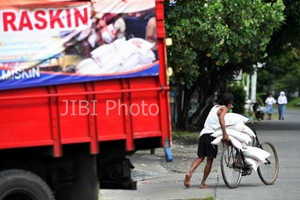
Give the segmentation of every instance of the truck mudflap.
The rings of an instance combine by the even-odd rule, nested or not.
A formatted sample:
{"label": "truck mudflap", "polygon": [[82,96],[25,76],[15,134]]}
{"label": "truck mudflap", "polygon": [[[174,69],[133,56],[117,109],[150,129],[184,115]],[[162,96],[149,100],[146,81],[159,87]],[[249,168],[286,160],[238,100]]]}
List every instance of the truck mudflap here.
{"label": "truck mudflap", "polygon": [[128,158],[115,158],[111,159],[103,158],[98,157],[98,175],[100,183],[100,188],[103,189],[121,189],[136,190],[137,188],[137,182],[131,179],[131,171],[134,167]]}
{"label": "truck mudflap", "polygon": [[170,147],[165,147],[164,149],[166,161],[169,162],[173,161],[173,157],[172,152]]}

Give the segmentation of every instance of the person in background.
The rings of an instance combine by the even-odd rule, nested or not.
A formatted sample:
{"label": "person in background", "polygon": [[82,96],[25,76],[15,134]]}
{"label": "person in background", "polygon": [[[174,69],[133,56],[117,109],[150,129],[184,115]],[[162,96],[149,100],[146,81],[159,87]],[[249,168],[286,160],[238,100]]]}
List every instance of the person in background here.
{"label": "person in background", "polygon": [[205,184],[206,180],[211,170],[213,161],[216,156],[218,151],[218,147],[210,143],[216,138],[210,135],[215,131],[214,127],[218,124],[221,128],[223,133],[223,141],[228,144],[229,140],[228,134],[227,134],[225,126],[225,121],[224,116],[232,106],[234,98],[231,93],[225,93],[222,98],[220,104],[213,106],[208,115],[204,124],[204,128],[201,130],[198,145],[198,151],[197,153],[198,157],[193,161],[189,171],[185,176],[184,183],[185,187],[189,187],[191,178],[193,173],[199,165],[203,162],[206,156],[206,165],[204,169],[204,172],[202,180],[200,184],[200,188],[208,188],[211,187]]}
{"label": "person in background", "polygon": [[273,97],[271,93],[268,94],[270,95],[266,98],[265,102],[268,116],[268,120],[271,120],[272,115],[274,112],[274,106],[276,103],[276,101]]}
{"label": "person in background", "polygon": [[150,18],[147,24],[146,29],[146,33],[145,38],[148,42],[153,43],[155,44],[152,49],[152,50],[154,53],[157,61],[158,57],[158,53],[157,36],[157,32],[156,17],[151,17],[153,18]]}
{"label": "person in background", "polygon": [[288,101],[287,102],[287,97],[285,96],[285,92],[283,91],[281,91],[277,101],[278,105],[279,120],[284,120],[285,108],[286,105]]}
{"label": "person in background", "polygon": [[122,18],[122,14],[106,13],[102,16],[100,16],[100,18],[96,20],[95,25],[95,29],[97,33],[98,36],[97,45],[100,46],[104,44],[108,44],[112,43],[115,39],[119,39],[124,37],[126,26],[124,19]]}

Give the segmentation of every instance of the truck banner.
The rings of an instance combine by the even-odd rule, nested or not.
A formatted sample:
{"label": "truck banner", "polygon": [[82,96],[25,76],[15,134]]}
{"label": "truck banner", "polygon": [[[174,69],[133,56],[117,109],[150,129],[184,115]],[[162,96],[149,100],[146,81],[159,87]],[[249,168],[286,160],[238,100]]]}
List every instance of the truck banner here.
{"label": "truck banner", "polygon": [[155,0],[108,0],[86,1],[38,0],[10,0],[0,3],[0,90],[72,83],[91,81],[143,76],[157,76],[159,71],[159,65],[157,53],[157,40],[155,6]]}

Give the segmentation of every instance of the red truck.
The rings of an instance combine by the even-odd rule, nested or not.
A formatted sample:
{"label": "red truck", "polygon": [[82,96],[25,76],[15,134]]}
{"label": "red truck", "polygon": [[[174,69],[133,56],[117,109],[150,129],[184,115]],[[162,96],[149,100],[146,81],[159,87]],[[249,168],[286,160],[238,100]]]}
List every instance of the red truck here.
{"label": "red truck", "polygon": [[0,160],[0,200],[98,200],[98,189],[136,189],[136,183],[131,177],[131,170],[134,166],[130,163],[130,156],[138,150],[145,149],[165,148],[167,162],[172,160],[172,154],[170,150],[171,134],[169,99],[169,91],[166,61],[166,47],[163,0],[97,0],[91,1],[51,0],[9,0],[0,2]]}

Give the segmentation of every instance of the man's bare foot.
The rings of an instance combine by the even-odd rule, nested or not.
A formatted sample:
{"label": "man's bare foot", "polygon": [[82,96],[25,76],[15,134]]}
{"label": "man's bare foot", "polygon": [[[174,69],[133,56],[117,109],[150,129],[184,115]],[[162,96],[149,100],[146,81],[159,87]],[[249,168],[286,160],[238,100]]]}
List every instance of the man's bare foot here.
{"label": "man's bare foot", "polygon": [[210,186],[205,184],[201,185],[200,186],[201,189],[210,188]]}
{"label": "man's bare foot", "polygon": [[190,181],[191,177],[188,172],[185,177],[184,184],[184,186],[188,188],[190,185]]}

